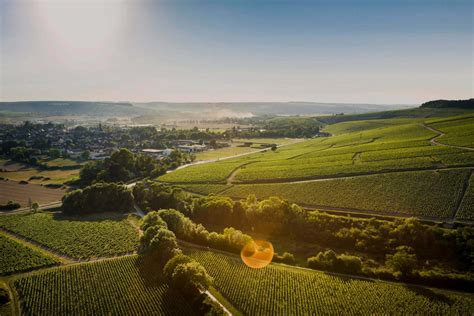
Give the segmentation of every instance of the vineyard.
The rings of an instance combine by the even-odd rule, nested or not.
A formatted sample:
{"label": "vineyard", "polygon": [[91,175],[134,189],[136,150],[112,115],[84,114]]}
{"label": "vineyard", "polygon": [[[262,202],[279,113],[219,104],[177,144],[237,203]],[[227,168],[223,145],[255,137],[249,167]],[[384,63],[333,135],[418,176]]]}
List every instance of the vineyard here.
{"label": "vineyard", "polygon": [[445,135],[441,136],[438,140],[442,143],[446,144],[459,146],[474,147],[474,117],[470,116],[465,116],[467,117],[455,118],[449,120],[445,120],[441,122],[430,124],[428,125],[445,133]]}
{"label": "vineyard", "polygon": [[0,234],[0,247],[1,251],[0,262],[0,275],[4,275],[28,270],[36,268],[54,265],[59,263],[55,259],[46,256],[25,246],[1,233]]}
{"label": "vineyard", "polygon": [[395,213],[405,215],[412,215],[442,218],[449,218],[456,207],[456,203],[459,199],[465,181],[470,174],[470,170],[443,170],[439,171],[426,171],[393,173],[319,181],[295,183],[262,184],[248,185],[235,185],[221,193],[236,198],[245,198],[250,194],[255,194],[259,198],[264,198],[272,196],[279,196],[292,202],[309,205],[372,211],[378,211],[382,213]]}
{"label": "vineyard", "polygon": [[305,315],[325,314],[338,315],[361,314],[402,314],[413,315],[417,314],[434,315],[469,315],[474,313],[474,296],[426,288],[413,287],[378,281],[349,278],[313,271],[272,264],[263,269],[251,269],[244,265],[239,258],[211,252],[198,250],[189,250],[191,256],[200,262],[214,278],[216,287],[234,306],[245,314],[256,315],[288,315],[292,314]]}
{"label": "vineyard", "polygon": [[153,277],[140,259],[136,256],[127,256],[118,258],[89,263],[75,264],[41,271],[22,276],[11,281],[18,294],[22,314],[31,315],[125,315],[137,314],[158,315],[186,315],[193,314],[189,305],[178,293],[170,291],[167,284],[160,279],[160,275]]}
{"label": "vineyard", "polygon": [[[418,120],[387,120],[378,126],[372,122],[355,122],[339,123],[345,126],[341,127],[336,124],[328,127],[328,131],[334,130],[341,133],[329,138],[317,138],[283,147],[276,150],[252,154],[219,162],[197,165],[172,172],[160,177],[160,181],[176,183],[225,183],[227,178],[235,171],[235,176],[232,180],[236,183],[281,182],[293,180],[317,178],[328,178],[337,176],[378,173],[388,171],[426,169],[433,169],[449,166],[472,166],[474,162],[474,152],[468,152],[462,149],[431,145],[429,140],[438,135],[421,125]],[[452,137],[473,138],[463,134],[458,129],[451,131]],[[365,129],[360,130],[356,128],[357,124],[362,125]]]}
{"label": "vineyard", "polygon": [[131,226],[126,217],[118,217],[114,220],[109,217],[93,216],[77,218],[65,217],[59,214],[49,213],[38,213],[36,214],[0,216],[0,227],[29,239],[75,259],[83,259],[112,256],[120,254],[130,253],[134,251],[138,242],[138,237],[135,228]]}
{"label": "vineyard", "polygon": [[457,215],[457,218],[465,220],[474,220],[474,175],[473,177],[472,173],[469,181],[469,185],[466,191],[466,193],[459,208]]}

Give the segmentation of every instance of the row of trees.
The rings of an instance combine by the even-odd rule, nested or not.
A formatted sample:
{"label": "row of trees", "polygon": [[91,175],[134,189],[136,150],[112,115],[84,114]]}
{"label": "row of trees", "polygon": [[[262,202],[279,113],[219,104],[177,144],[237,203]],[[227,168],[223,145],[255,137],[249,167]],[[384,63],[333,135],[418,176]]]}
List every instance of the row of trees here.
{"label": "row of trees", "polygon": [[162,269],[162,271],[151,271],[157,274],[163,273],[166,280],[172,288],[177,290],[186,298],[190,300],[194,308],[203,314],[219,314],[219,307],[212,303],[204,293],[209,287],[212,284],[213,280],[202,265],[188,256],[184,255],[178,245],[175,234],[169,229],[167,223],[161,218],[157,212],[153,212],[146,215],[142,223],[141,228],[144,232],[140,239],[140,253],[149,260],[154,261],[156,269]]}

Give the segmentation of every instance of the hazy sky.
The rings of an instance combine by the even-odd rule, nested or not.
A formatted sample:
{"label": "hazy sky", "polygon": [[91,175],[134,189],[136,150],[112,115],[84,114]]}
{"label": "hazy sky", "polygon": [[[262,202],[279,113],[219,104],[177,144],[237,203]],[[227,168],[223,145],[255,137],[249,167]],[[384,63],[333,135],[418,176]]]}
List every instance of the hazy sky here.
{"label": "hazy sky", "polygon": [[471,1],[440,0],[304,1],[241,1],[227,0],[205,1],[115,1],[69,0],[43,1],[0,0],[1,29],[0,34],[0,97],[3,101],[26,100],[192,101],[303,101],[377,103],[416,103],[439,98],[468,98],[473,96],[473,6]]}

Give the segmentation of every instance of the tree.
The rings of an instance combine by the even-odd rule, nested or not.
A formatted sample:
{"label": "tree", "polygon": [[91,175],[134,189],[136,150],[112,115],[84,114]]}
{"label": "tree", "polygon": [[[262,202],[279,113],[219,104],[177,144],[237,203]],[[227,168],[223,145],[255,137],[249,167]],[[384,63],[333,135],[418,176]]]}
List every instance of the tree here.
{"label": "tree", "polygon": [[175,269],[178,265],[187,263],[192,262],[195,260],[188,256],[183,254],[178,254],[169,260],[166,264],[163,269],[163,273],[165,277],[166,278],[167,278],[169,282],[171,282],[173,273]]}
{"label": "tree", "polygon": [[36,213],[37,212],[39,208],[39,204],[36,202],[35,202],[31,204],[31,209],[33,213]]}
{"label": "tree", "polygon": [[167,229],[168,228],[166,222],[159,216],[158,212],[154,211],[153,211],[151,212],[150,212],[144,216],[143,221],[140,227],[144,231],[145,231],[149,228],[154,226]]}
{"label": "tree", "polygon": [[60,157],[60,150],[56,148],[53,148],[49,149],[49,156],[53,159],[55,159]]}
{"label": "tree", "polygon": [[90,151],[88,150],[84,150],[81,155],[81,159],[84,160],[88,160],[90,157]]}
{"label": "tree", "polygon": [[148,245],[144,245],[144,250],[150,254],[150,255],[159,259],[159,261],[163,263],[168,261],[172,257],[180,252],[177,242],[175,234],[171,231],[160,227],[157,231],[154,237],[150,241]]}
{"label": "tree", "polygon": [[415,253],[413,253],[413,248],[406,246],[398,246],[394,255],[386,255],[386,265],[396,272],[399,272],[402,276],[406,276],[412,274],[415,269],[417,265],[417,258]]}
{"label": "tree", "polygon": [[208,289],[211,284],[212,284],[213,280],[208,274],[204,267],[199,263],[195,261],[191,261],[193,262],[184,263],[177,265],[174,270],[171,279],[171,283],[173,287],[180,289],[185,296],[190,297],[194,297],[200,294],[198,292]]}

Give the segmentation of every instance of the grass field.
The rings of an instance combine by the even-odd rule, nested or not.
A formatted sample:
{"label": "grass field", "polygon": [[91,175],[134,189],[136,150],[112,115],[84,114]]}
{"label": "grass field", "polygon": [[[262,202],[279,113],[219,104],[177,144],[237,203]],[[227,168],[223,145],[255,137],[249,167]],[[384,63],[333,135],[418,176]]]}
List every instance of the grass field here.
{"label": "grass field", "polygon": [[160,279],[161,272],[147,271],[145,265],[136,255],[89,263],[75,264],[36,272],[17,278],[11,281],[19,296],[21,314],[28,315],[134,315],[188,315],[193,314],[189,303],[177,293],[170,290],[165,282]]}
{"label": "grass field", "polygon": [[0,204],[5,204],[10,200],[15,201],[19,203],[23,206],[27,206],[30,198],[32,202],[36,202],[40,204],[44,204],[61,200],[62,196],[67,193],[65,189],[58,189],[48,188],[44,186],[37,184],[20,184],[14,181],[8,181],[0,180]]}
{"label": "grass field", "polygon": [[2,275],[19,272],[57,264],[60,263],[50,256],[46,256],[10,238],[4,233],[0,232],[0,275]]}
{"label": "grass field", "polygon": [[[222,192],[222,194],[238,198],[245,198],[250,194],[255,194],[259,198],[265,198],[271,196],[279,196],[292,202],[309,205],[372,211],[378,211],[382,213],[395,213],[405,215],[427,216],[442,218],[449,218],[455,210],[456,204],[460,197],[463,185],[470,173],[470,170],[443,170],[439,171],[426,171],[393,173],[310,182],[243,185],[235,185]],[[200,186],[190,189],[199,192]]]}
{"label": "grass field", "polygon": [[50,167],[77,167],[79,168],[83,163],[71,159],[63,158],[57,158],[55,159],[42,161],[42,162],[47,164]]}
{"label": "grass field", "polygon": [[129,222],[126,217],[122,216],[112,215],[108,216],[104,215],[90,216],[78,218],[65,217],[56,213],[39,213],[35,214],[21,214],[0,216],[0,227],[29,239],[70,257],[76,259],[88,259],[92,258],[105,257],[134,252],[138,244],[138,235],[136,230]]}
{"label": "grass field", "polygon": [[0,177],[11,180],[16,181],[28,181],[29,183],[42,184],[61,184],[78,178],[79,173],[79,169],[65,170],[41,170],[34,168],[27,168],[25,169],[21,169],[14,171],[0,171]]}
{"label": "grass field", "polygon": [[413,315],[417,314],[432,315],[469,315],[474,313],[474,296],[433,289],[415,287],[399,284],[342,277],[316,271],[305,270],[287,266],[273,264],[262,269],[251,269],[244,265],[238,257],[228,256],[222,254],[199,250],[188,250],[191,256],[200,262],[215,279],[215,286],[234,306],[245,314],[254,315],[318,315],[323,314],[340,315],[363,314],[367,315],[374,314],[388,315],[393,314],[400,314]]}

